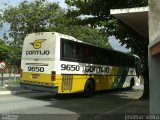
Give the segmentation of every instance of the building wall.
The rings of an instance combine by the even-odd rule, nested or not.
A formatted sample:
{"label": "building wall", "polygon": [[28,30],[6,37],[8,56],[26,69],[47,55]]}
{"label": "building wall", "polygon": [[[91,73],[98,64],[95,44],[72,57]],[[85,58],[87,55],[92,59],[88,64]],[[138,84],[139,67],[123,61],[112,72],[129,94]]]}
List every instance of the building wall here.
{"label": "building wall", "polygon": [[[150,88],[150,113],[153,114],[160,114],[160,55],[159,53],[158,55],[158,51],[154,51],[157,54],[153,55],[153,51],[153,48],[159,44],[160,40],[160,0],[149,0],[149,43],[149,51],[148,55],[149,59],[149,70]],[[154,50],[158,50],[158,49],[154,49]],[[160,45],[158,46],[159,48],[160,46]]]}
{"label": "building wall", "polygon": [[149,50],[149,73],[150,79],[149,77],[150,81],[150,113],[153,114],[160,114],[160,56],[153,57],[152,58],[151,53]]}
{"label": "building wall", "polygon": [[156,37],[157,39],[157,35],[160,35],[160,29],[159,31],[160,25],[160,21],[159,23],[160,17],[160,0],[149,0],[149,38],[150,42],[154,41],[155,39]]}

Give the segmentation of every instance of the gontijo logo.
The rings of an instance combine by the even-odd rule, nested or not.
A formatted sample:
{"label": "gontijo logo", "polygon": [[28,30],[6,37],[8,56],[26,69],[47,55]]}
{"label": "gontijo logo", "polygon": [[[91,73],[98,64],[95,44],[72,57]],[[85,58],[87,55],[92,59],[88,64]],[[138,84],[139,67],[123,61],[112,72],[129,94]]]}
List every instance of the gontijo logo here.
{"label": "gontijo logo", "polygon": [[41,48],[42,44],[46,39],[39,39],[37,41],[36,39],[33,43],[29,43],[36,49],[37,49]]}
{"label": "gontijo logo", "polygon": [[[48,39],[38,39],[36,40],[32,43],[29,43],[33,46],[34,50],[28,50],[26,51],[26,55],[50,55],[50,51],[48,50],[47,49],[49,48],[46,49],[44,46],[43,49],[39,49],[41,48],[43,44],[42,43]],[[35,51],[35,49],[36,49],[36,50]]]}

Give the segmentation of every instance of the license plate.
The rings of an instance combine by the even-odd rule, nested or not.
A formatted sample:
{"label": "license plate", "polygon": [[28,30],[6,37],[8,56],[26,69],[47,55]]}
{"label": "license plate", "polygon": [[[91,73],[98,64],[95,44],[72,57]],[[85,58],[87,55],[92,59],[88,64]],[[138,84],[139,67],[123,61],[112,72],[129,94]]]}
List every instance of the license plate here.
{"label": "license plate", "polygon": [[41,75],[39,74],[32,74],[32,78],[35,79],[36,79]]}

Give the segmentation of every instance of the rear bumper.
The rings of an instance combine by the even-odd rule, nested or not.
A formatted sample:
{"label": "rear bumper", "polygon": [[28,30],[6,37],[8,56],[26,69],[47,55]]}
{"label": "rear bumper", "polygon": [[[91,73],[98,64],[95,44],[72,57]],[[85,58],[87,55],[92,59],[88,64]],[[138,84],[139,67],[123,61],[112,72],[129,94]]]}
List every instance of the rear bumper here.
{"label": "rear bumper", "polygon": [[23,88],[36,91],[42,91],[51,92],[58,93],[58,87],[54,86],[54,87],[49,86],[37,85],[25,83],[20,83],[20,86]]}

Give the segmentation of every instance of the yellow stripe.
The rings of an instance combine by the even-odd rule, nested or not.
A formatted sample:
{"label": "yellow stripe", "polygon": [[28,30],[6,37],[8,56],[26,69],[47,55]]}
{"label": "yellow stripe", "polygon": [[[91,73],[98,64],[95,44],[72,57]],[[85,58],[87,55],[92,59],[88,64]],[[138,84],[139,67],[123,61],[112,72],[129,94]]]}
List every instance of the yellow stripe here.
{"label": "yellow stripe", "polygon": [[[56,80],[54,81],[51,80],[51,74],[36,73],[24,72],[22,75],[22,79],[20,80],[24,81],[23,80],[30,82],[36,82],[43,83],[54,86],[58,86],[58,93],[68,93],[83,92],[85,84],[87,80],[87,79],[92,78],[95,80],[95,85],[96,83],[95,89],[96,91],[108,89],[112,89],[112,86],[114,82],[116,76],[112,76],[112,75],[116,75],[119,69],[118,67],[113,67],[112,71],[110,75],[91,75],[93,76],[89,75],[73,75],[72,89],[70,90],[63,90],[62,92],[62,76],[61,74],[57,74],[56,76]],[[66,79],[68,79],[67,77]]]}

